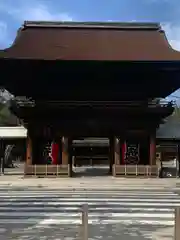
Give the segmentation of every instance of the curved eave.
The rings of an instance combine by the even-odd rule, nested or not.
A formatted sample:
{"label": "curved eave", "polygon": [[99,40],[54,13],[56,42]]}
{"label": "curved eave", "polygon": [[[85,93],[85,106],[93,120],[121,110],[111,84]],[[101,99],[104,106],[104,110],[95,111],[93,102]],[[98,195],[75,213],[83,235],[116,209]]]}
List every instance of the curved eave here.
{"label": "curved eave", "polygon": [[158,116],[160,117],[158,118],[165,118],[171,115],[174,111],[174,107],[172,106],[160,106],[158,107],[159,106],[151,108],[148,109],[148,113]]}

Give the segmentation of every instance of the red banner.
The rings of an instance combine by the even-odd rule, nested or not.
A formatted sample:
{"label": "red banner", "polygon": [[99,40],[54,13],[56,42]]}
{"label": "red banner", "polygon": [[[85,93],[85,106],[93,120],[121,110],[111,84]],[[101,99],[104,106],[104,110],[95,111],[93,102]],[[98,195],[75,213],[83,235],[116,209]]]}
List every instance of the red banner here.
{"label": "red banner", "polygon": [[52,149],[51,150],[52,164],[58,164],[59,150],[59,144],[55,143],[52,143],[52,147],[51,145]]}

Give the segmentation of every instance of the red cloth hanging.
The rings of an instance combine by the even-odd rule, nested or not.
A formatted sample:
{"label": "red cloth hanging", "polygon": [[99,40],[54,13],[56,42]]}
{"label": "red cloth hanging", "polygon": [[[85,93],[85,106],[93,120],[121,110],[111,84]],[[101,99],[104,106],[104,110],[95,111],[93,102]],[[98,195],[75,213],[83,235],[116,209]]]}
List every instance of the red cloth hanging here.
{"label": "red cloth hanging", "polygon": [[52,149],[51,150],[52,164],[58,164],[59,149],[59,144],[55,143],[52,143],[52,147],[51,145]]}

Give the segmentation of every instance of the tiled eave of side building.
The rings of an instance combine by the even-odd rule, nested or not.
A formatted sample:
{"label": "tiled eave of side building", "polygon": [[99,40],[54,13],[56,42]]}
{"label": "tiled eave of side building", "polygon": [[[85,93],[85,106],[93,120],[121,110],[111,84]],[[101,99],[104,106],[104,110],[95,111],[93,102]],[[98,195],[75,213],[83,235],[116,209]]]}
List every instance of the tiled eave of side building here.
{"label": "tiled eave of side building", "polygon": [[158,130],[157,128],[156,138],[160,140],[180,141],[180,120],[172,116],[169,116],[165,121],[165,123],[160,125],[159,128]]}

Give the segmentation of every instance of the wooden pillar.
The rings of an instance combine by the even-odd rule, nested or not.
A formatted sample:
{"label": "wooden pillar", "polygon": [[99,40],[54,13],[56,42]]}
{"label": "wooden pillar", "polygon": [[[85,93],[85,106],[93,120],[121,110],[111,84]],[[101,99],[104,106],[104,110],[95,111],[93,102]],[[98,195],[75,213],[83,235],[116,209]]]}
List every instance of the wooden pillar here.
{"label": "wooden pillar", "polygon": [[62,137],[62,165],[68,165],[68,164],[72,165],[72,139],[67,137]]}
{"label": "wooden pillar", "polygon": [[114,160],[116,165],[120,165],[120,142],[119,138],[115,137],[114,138]]}
{"label": "wooden pillar", "polygon": [[62,165],[68,165],[69,158],[68,147],[68,138],[66,137],[62,137]]}
{"label": "wooden pillar", "polygon": [[62,163],[62,138],[61,137],[57,139],[59,140],[57,142],[59,146],[59,150],[58,159],[58,164],[61,165]]}
{"label": "wooden pillar", "polygon": [[32,140],[30,136],[28,135],[27,139],[26,150],[26,164],[28,165],[32,165]]}
{"label": "wooden pillar", "polygon": [[63,137],[62,140],[62,165],[68,166],[68,176],[71,177],[72,175],[72,139],[67,137]]}
{"label": "wooden pillar", "polygon": [[150,154],[149,161],[149,165],[154,166],[152,165],[156,165],[156,139],[155,134],[154,134],[150,136]]}
{"label": "wooden pillar", "polygon": [[125,165],[125,161],[126,147],[126,142],[123,138],[120,144],[121,147],[119,148],[121,149],[120,152],[120,156],[121,160],[120,158],[121,162],[121,165]]}
{"label": "wooden pillar", "polygon": [[109,172],[112,173],[112,167],[114,163],[114,141],[113,137],[110,137],[109,140]]}
{"label": "wooden pillar", "polygon": [[73,153],[72,149],[73,151],[72,146],[72,138],[68,138],[68,170],[69,168],[68,172],[68,176],[71,177],[72,177],[72,154],[73,156],[72,151]]}

